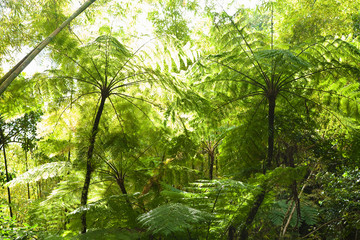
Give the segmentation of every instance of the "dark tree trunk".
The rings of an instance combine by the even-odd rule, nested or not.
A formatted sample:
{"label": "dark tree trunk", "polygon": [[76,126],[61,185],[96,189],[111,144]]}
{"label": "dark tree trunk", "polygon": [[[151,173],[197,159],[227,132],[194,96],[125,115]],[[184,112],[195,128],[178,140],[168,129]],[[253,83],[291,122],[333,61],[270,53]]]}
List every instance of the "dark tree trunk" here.
{"label": "dark tree trunk", "polygon": [[228,240],[234,240],[235,238],[236,229],[235,227],[231,225],[228,230]]}
{"label": "dark tree trunk", "polygon": [[209,152],[210,163],[209,170],[209,177],[211,181],[213,178],[213,173],[215,158],[215,153],[213,152]]}
{"label": "dark tree trunk", "polygon": [[268,100],[269,101],[268,120],[268,150],[267,163],[263,171],[265,175],[266,170],[271,168],[272,163],[273,159],[274,147],[274,130],[275,110],[275,97],[271,96]]}
{"label": "dark tree trunk", "polygon": [[[27,173],[28,169],[28,163],[27,152],[25,149],[25,168],[26,168],[25,170]],[[28,182],[27,185],[27,189],[28,199],[29,201],[31,196],[30,195],[30,187]]]}
{"label": "dark tree trunk", "polygon": [[118,185],[119,186],[122,193],[123,194],[127,194],[126,187],[125,189],[124,179],[117,178],[116,181]]}
{"label": "dark tree trunk", "polygon": [[[8,182],[10,181],[10,177],[9,177],[7,161],[6,154],[5,145],[2,146],[3,149],[3,153],[5,166],[6,180]],[[11,196],[10,189],[11,188],[7,187],[8,196],[8,200],[10,216],[12,219],[13,215],[13,214],[11,206]]]}
{"label": "dark tree trunk", "polygon": [[[270,169],[272,164],[274,151],[274,131],[275,109],[276,103],[275,105],[276,96],[271,94],[268,98],[269,109],[268,112],[268,149],[267,162],[268,163],[264,164],[263,172],[265,175],[266,171],[266,170]],[[266,188],[267,188],[266,184],[262,186],[261,185],[262,189],[261,193],[257,195],[254,203],[252,207],[249,212],[244,224],[241,229],[240,231],[240,235],[239,239],[244,240],[248,239],[248,232],[255,217],[265,197],[266,193]]]}
{"label": "dark tree trunk", "polygon": [[266,191],[265,193],[265,189],[263,189],[256,197],[256,199],[253,205],[248,214],[248,216],[246,220],[240,231],[240,233],[239,240],[244,240],[248,239],[248,232],[255,217],[257,213],[257,212],[261,205],[265,197]]}
{"label": "dark tree trunk", "polygon": [[[87,204],[89,187],[91,179],[91,175],[94,170],[92,162],[92,158],[95,145],[95,141],[98,130],[99,125],[101,116],[103,111],[106,99],[109,95],[102,94],[101,100],[96,116],[93,126],[90,139],[90,142],[87,154],[86,171],[85,179],[81,197],[81,206],[85,206]],[[81,219],[82,228],[81,232],[82,234],[86,233],[87,228],[86,217],[86,212],[85,210],[82,214]]]}

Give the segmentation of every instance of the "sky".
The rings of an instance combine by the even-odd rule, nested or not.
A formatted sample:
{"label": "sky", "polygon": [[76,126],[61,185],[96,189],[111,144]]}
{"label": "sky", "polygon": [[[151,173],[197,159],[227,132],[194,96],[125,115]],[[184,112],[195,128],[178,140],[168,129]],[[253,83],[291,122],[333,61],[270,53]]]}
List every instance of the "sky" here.
{"label": "sky", "polygon": [[[51,68],[52,63],[47,56],[46,47],[27,67],[24,71],[26,77],[30,77],[37,72],[42,72],[46,70]],[[218,0],[217,9],[219,12],[224,8],[228,13],[230,15],[234,14],[237,8],[227,8],[226,6],[231,2],[233,2],[235,6],[239,6],[243,5],[245,7],[250,8],[254,8],[261,0],[223,0],[219,1]],[[147,19],[147,12],[142,12],[137,23],[136,28],[140,30],[137,31],[143,34],[151,34],[151,25]],[[9,62],[3,62],[1,66],[4,70],[6,72],[24,57],[25,57],[27,53],[31,51],[31,47],[25,46],[22,51],[15,54],[13,61]],[[71,10],[74,11],[80,6],[80,0],[73,0],[73,6]],[[199,0],[200,4],[207,0]],[[122,23],[125,25],[128,23]],[[144,9],[149,9],[148,7]],[[118,0],[119,2],[122,0]]]}

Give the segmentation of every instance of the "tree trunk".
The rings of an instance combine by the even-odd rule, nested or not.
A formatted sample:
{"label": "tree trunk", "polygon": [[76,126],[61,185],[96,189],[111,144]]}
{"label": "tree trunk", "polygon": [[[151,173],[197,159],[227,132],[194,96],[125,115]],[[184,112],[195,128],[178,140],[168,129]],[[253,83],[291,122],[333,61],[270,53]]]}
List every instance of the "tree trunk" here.
{"label": "tree trunk", "polygon": [[127,193],[124,183],[124,179],[117,178],[116,181],[122,193],[123,194],[127,194]]}
{"label": "tree trunk", "polygon": [[94,2],[97,0],[88,0],[74,13],[65,21],[52,33],[36,47],[24,58],[13,68],[1,78],[0,83],[0,95],[2,94],[11,83],[30,63],[42,50],[42,49],[46,47],[59,32],[64,28],[74,19]]}
{"label": "tree trunk", "polygon": [[[5,168],[6,177],[6,181],[9,182],[10,180],[8,172],[7,160],[6,155],[5,146],[3,143],[2,149],[3,147],[3,152]],[[8,196],[8,200],[10,216],[12,219],[13,215],[11,205],[11,196],[10,189],[11,188],[7,187]]]}
{"label": "tree trunk", "polygon": [[271,168],[273,158],[274,146],[274,130],[275,110],[275,98],[274,96],[270,96],[268,100],[269,101],[268,120],[268,150],[267,163],[263,171],[265,175],[266,170]]}
{"label": "tree trunk", "polygon": [[244,240],[248,239],[248,232],[255,217],[257,213],[257,212],[261,205],[265,197],[265,189],[263,189],[256,197],[256,199],[252,207],[249,212],[247,219],[246,219],[244,224],[241,229],[240,232],[239,240]]}
{"label": "tree trunk", "polygon": [[[274,127],[275,113],[275,109],[276,103],[275,105],[276,95],[272,95],[268,97],[269,104],[268,117],[268,151],[267,162],[268,163],[264,164],[263,173],[265,174],[267,170],[271,168],[273,158],[274,146]],[[262,189],[261,193],[256,196],[256,199],[252,207],[249,212],[245,222],[240,231],[240,235],[239,239],[244,240],[248,239],[248,231],[264,199],[266,194],[266,184],[262,186],[261,185]]]}
{"label": "tree trunk", "polygon": [[231,225],[228,230],[228,240],[233,240],[235,239],[236,229],[235,227]]}
{"label": "tree trunk", "polygon": [[215,153],[213,152],[209,152],[210,163],[209,170],[209,177],[211,181],[213,178],[214,160],[215,162]]}
{"label": "tree trunk", "polygon": [[[25,170],[27,173],[28,169],[28,163],[27,152],[25,149],[25,168],[26,168]],[[28,199],[29,201],[31,196],[30,195],[30,187],[28,182],[27,185],[27,189]]]}
{"label": "tree trunk", "polygon": [[[90,142],[87,155],[86,170],[86,174],[84,184],[82,191],[81,200],[81,206],[83,207],[87,204],[88,194],[91,177],[91,175],[94,170],[92,162],[92,158],[95,145],[95,141],[98,130],[99,125],[101,116],[103,111],[106,99],[108,95],[106,95],[102,94],[101,100],[96,116],[93,126],[90,139]],[[82,214],[81,219],[82,227],[81,234],[86,233],[87,228],[86,219],[86,212],[85,210]]]}

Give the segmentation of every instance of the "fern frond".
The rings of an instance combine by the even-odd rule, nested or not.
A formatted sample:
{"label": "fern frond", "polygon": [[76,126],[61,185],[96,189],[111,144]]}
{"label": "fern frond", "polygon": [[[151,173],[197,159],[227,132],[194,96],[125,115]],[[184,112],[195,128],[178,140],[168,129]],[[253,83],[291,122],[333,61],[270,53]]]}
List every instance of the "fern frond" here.
{"label": "fern frond", "polygon": [[173,233],[178,233],[185,232],[189,229],[191,229],[195,226],[199,226],[205,223],[211,219],[211,215],[210,214],[187,206],[183,204],[177,203],[168,204],[162,205],[154,209],[147,213],[143,214],[138,217],[138,220],[142,225],[147,227],[149,231],[153,233],[167,236]]}
{"label": "fern frond", "polygon": [[26,172],[7,183],[7,186],[12,187],[17,186],[15,185],[22,184],[36,182],[42,180],[59,176],[62,176],[68,173],[70,169],[71,165],[69,162],[53,162],[51,163],[47,163],[29,170],[29,171]]}

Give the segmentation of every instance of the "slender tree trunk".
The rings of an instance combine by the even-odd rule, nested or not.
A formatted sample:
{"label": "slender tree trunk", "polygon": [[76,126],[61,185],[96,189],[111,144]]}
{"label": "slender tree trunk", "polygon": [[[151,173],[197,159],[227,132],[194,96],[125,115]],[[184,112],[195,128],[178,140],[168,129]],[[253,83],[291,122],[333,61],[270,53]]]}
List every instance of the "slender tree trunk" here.
{"label": "slender tree trunk", "polygon": [[74,19],[94,2],[97,0],[88,0],[74,13],[65,21],[52,33],[36,47],[24,58],[13,68],[0,79],[0,95],[2,94],[11,83],[27,66],[42,50],[42,49],[46,47],[59,32],[64,28]]}
{"label": "slender tree trunk", "polygon": [[123,194],[127,194],[126,187],[125,189],[124,179],[117,178],[116,181],[122,193]]}
{"label": "slender tree trunk", "polygon": [[[25,170],[27,173],[28,169],[28,163],[27,152],[25,149],[25,168],[26,168]],[[30,195],[30,187],[28,182],[27,184],[27,190],[28,198],[29,200],[31,196]]]}
{"label": "slender tree trunk", "polygon": [[228,240],[233,240],[235,239],[236,229],[235,227],[231,225],[228,230]]}
{"label": "slender tree trunk", "polygon": [[[8,170],[7,160],[6,155],[5,145],[2,146],[3,150],[3,153],[5,166],[6,180],[8,183],[10,180]],[[9,210],[11,219],[13,216],[13,214],[11,204],[11,196],[10,189],[11,188],[7,187],[8,198]]]}
{"label": "slender tree trunk", "polygon": [[267,163],[265,168],[264,169],[264,175],[266,171],[266,170],[271,168],[272,163],[273,159],[274,145],[274,130],[275,110],[275,97],[271,96],[269,98],[268,123],[268,150]]}
{"label": "slender tree trunk", "polygon": [[256,199],[252,207],[249,212],[244,224],[243,225],[241,229],[239,238],[240,240],[244,240],[248,239],[248,232],[255,217],[257,213],[257,212],[261,205],[265,197],[266,193],[265,189],[263,189],[256,197]]}
{"label": "slender tree trunk", "polygon": [[209,177],[211,181],[213,178],[213,173],[215,158],[215,154],[212,150],[211,152],[209,152],[210,163],[209,170]]}
{"label": "slender tree trunk", "polygon": [[[276,103],[275,105],[276,96],[269,96],[268,99],[269,103],[268,118],[268,152],[267,161],[264,165],[263,173],[265,174],[267,169],[270,169],[272,164],[274,148],[274,127],[275,113],[275,109]],[[246,218],[245,222],[241,228],[240,233],[239,239],[244,240],[248,239],[248,232],[255,217],[265,197],[266,193],[267,186],[265,182],[261,187],[262,187],[262,191],[257,195],[254,203],[248,214],[247,218]]]}
{"label": "slender tree trunk", "polygon": [[[96,116],[93,126],[90,139],[90,142],[87,154],[86,171],[85,179],[81,197],[81,206],[85,206],[87,204],[88,194],[91,177],[91,175],[94,170],[92,162],[92,158],[95,145],[95,141],[98,130],[99,125],[101,116],[103,111],[106,99],[109,96],[107,95],[102,94],[101,100]],[[82,214],[81,218],[82,228],[81,233],[86,233],[87,228],[86,217],[86,212],[85,210]]]}

